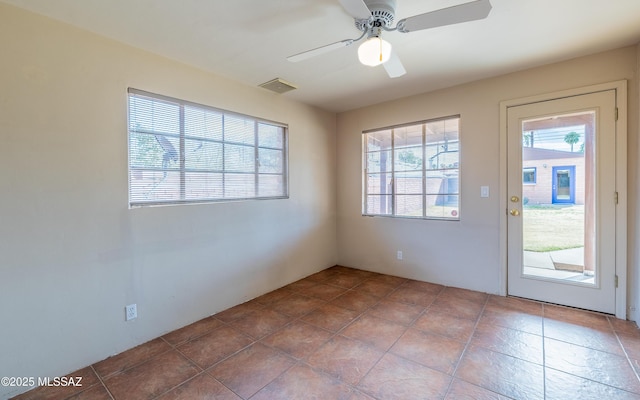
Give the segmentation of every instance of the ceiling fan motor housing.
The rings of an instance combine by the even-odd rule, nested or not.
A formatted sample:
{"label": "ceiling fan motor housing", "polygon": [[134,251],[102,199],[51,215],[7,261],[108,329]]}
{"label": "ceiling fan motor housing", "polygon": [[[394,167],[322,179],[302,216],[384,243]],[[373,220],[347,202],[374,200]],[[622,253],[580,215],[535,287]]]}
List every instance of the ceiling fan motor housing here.
{"label": "ceiling fan motor housing", "polygon": [[[390,28],[392,27],[395,15],[396,5],[396,0],[363,0],[371,12],[373,21],[373,26],[382,27],[382,26]],[[359,30],[364,31],[371,28],[369,21],[363,20],[356,20],[355,25]]]}

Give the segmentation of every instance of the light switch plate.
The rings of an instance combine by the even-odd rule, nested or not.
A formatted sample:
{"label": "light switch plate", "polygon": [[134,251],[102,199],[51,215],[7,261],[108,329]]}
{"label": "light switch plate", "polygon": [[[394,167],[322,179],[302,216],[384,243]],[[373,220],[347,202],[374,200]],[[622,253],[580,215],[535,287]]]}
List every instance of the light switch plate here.
{"label": "light switch plate", "polygon": [[483,198],[488,198],[489,196],[489,186],[481,186],[481,191],[480,196]]}

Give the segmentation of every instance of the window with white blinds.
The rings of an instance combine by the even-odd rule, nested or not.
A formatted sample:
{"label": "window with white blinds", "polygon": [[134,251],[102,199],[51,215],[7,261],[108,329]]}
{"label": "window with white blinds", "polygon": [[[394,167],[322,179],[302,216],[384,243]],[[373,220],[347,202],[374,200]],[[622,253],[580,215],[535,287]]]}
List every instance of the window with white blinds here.
{"label": "window with white blinds", "polygon": [[460,193],[459,188],[460,161],[459,116],[453,116],[423,122],[363,132],[363,162],[364,168],[363,215],[388,216],[433,219],[459,220]]}
{"label": "window with white blinds", "polygon": [[287,127],[284,125],[185,101],[149,93],[129,88],[129,201],[131,206],[258,199],[288,198],[287,162]]}

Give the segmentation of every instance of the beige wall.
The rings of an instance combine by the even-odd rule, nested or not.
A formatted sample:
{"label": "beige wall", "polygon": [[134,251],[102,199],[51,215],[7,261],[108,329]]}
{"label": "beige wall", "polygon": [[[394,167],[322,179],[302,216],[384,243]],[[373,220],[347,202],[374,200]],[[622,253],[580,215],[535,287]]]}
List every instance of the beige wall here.
{"label": "beige wall", "polygon": [[[506,75],[338,114],[338,251],[340,264],[497,294],[503,290],[500,248],[500,185],[500,148],[499,105],[501,101],[624,79],[629,79],[629,109],[628,154],[630,222],[629,237],[629,306],[638,305],[637,261],[636,209],[638,186],[636,171],[638,167],[638,88],[635,46],[625,48]],[[456,114],[461,114],[461,218],[460,222],[399,219],[361,216],[361,132],[365,130]],[[481,185],[490,186],[490,198],[480,198]],[[396,261],[396,250],[403,250],[403,261]]]}
{"label": "beige wall", "polygon": [[[0,376],[56,376],[72,371],[177,328],[336,264],[335,115],[293,102],[265,90],[241,85],[214,75],[0,4],[0,263]],[[290,124],[290,199],[216,204],[128,209],[127,178],[127,86]],[[132,322],[124,322],[124,305],[137,302],[139,318]],[[0,387],[0,399],[17,390]]]}

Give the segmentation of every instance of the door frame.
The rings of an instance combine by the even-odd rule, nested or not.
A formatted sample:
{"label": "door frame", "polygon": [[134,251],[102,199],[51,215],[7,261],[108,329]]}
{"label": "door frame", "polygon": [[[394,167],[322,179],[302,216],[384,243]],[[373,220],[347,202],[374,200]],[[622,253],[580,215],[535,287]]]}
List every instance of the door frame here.
{"label": "door frame", "polygon": [[[552,204],[571,204],[575,203],[575,165],[573,166],[552,166]],[[569,170],[570,183],[569,187],[570,191],[569,200],[558,200],[557,197],[558,182],[557,171],[560,170]]]}
{"label": "door frame", "polygon": [[610,90],[615,90],[617,112],[616,129],[616,189],[618,196],[618,204],[616,208],[616,231],[615,272],[618,284],[615,290],[615,314],[617,318],[627,319],[627,114],[627,79],[612,82],[587,86],[538,95],[504,101],[500,102],[500,180],[499,197],[500,213],[499,251],[500,255],[499,287],[501,296],[507,296],[507,211],[508,207],[507,186],[507,109],[511,107]]}

